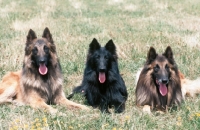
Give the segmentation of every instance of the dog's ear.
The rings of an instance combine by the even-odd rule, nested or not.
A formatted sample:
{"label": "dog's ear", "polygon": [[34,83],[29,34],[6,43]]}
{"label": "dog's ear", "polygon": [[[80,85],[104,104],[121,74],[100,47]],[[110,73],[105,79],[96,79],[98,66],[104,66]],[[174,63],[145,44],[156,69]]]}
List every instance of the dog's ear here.
{"label": "dog's ear", "polygon": [[112,40],[112,39],[108,41],[105,46],[105,49],[109,51],[112,55],[116,55],[116,49],[115,45]]}
{"label": "dog's ear", "polygon": [[150,47],[147,57],[147,63],[149,64],[155,60],[157,56],[156,50],[152,47]]}
{"label": "dog's ear", "polygon": [[164,56],[168,59],[171,64],[175,63],[174,62],[173,54],[172,50],[170,46],[168,46],[163,54],[163,56]]}
{"label": "dog's ear", "polygon": [[52,33],[51,35],[49,28],[48,30],[48,27],[46,27],[43,32],[43,33],[42,37],[47,39],[49,42],[53,44],[54,42],[52,37]]}
{"label": "dog's ear", "polygon": [[100,45],[96,39],[94,38],[90,44],[89,47],[89,52],[90,54],[95,53],[93,52],[97,50],[100,49],[101,46]]}
{"label": "dog's ear", "polygon": [[31,52],[31,47],[30,46],[33,42],[32,41],[37,38],[36,34],[35,33],[31,28],[28,33],[27,38],[25,49],[25,55],[29,55]]}
{"label": "dog's ear", "polygon": [[35,33],[31,28],[28,33],[27,38],[26,44],[28,45],[29,44],[35,39],[37,38],[36,34]]}

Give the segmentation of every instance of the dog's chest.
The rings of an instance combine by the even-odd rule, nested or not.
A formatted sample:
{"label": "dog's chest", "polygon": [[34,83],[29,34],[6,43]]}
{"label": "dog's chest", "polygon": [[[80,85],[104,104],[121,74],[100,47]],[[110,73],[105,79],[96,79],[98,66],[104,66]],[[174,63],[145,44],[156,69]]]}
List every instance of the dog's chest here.
{"label": "dog's chest", "polygon": [[56,97],[57,94],[58,96],[58,94],[61,89],[61,84],[55,80],[49,80],[46,82],[44,82],[43,90],[43,94],[40,96],[43,96],[46,100],[47,104],[54,104],[54,101]]}
{"label": "dog's chest", "polygon": [[62,79],[54,79],[49,77],[49,78],[39,78],[35,79],[35,78],[30,79],[32,78],[27,78],[27,79],[22,81],[23,83],[23,88],[25,92],[25,93],[29,94],[33,92],[38,94],[38,96],[39,96],[43,99],[44,99],[46,103],[50,104],[54,104],[54,100],[56,96],[57,93],[58,95],[59,90],[61,90],[62,83]]}
{"label": "dog's chest", "polygon": [[97,86],[97,88],[101,94],[105,94],[109,92],[110,86],[106,83],[102,83],[104,84],[99,83]]}

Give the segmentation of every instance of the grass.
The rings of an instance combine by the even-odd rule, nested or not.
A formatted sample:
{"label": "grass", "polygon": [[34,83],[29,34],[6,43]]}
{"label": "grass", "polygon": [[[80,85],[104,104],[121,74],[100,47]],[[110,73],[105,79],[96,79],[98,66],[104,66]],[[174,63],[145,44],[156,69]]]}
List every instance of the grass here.
{"label": "grass", "polygon": [[[0,129],[67,129],[92,130],[96,129],[109,130],[146,129],[200,129],[200,95],[196,98],[187,98],[186,100],[178,110],[171,110],[169,113],[161,114],[155,112],[151,115],[142,114],[141,108],[135,107],[135,74],[140,66],[141,68],[146,59],[147,52],[150,46],[154,46],[159,53],[162,53],[169,44],[172,47],[176,61],[181,71],[190,79],[194,79],[200,75],[200,60],[199,56],[200,40],[200,2],[197,0],[175,0],[171,1],[163,0],[139,0],[135,1],[129,0],[112,0],[104,1],[76,0],[40,1],[28,0],[14,1],[10,0],[4,1],[0,1],[0,46],[1,50],[0,61],[0,78],[9,71],[16,71],[22,68],[23,55],[27,32],[31,27],[37,34],[40,37],[45,27],[49,27],[56,43],[58,54],[60,58],[64,76],[64,89],[67,96],[73,88],[81,83],[89,43],[90,43],[95,36],[103,46],[111,38],[116,45],[119,58],[119,65],[120,71],[126,83],[129,95],[126,105],[126,109],[124,113],[120,114],[102,114],[97,110],[89,112],[74,110],[69,110],[60,106],[54,106],[64,113],[66,113],[66,116],[52,115],[40,110],[35,110],[27,106],[16,107],[10,104],[4,104],[0,105]],[[73,101],[84,104],[85,100],[80,95],[76,95]]]}

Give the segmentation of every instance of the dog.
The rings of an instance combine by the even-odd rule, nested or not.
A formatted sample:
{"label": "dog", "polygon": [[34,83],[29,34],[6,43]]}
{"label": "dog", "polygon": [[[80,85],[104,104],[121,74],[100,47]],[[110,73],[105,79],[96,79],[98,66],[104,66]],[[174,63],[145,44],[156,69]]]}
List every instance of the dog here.
{"label": "dog", "polygon": [[163,54],[157,54],[155,49],[152,47],[150,48],[148,53],[146,62],[143,68],[138,71],[136,75],[136,82],[137,82],[135,95],[136,93],[136,102],[137,106],[143,106],[143,111],[149,113],[151,113],[151,109],[154,109],[160,111],[167,111],[169,107],[178,106],[182,105],[181,104],[184,100],[186,95],[190,95],[192,97],[197,94],[200,93],[200,80],[198,79],[194,80],[190,80],[186,78],[185,77],[178,69],[178,67],[173,57],[173,53],[171,48],[172,47],[168,46]]}
{"label": "dog", "polygon": [[196,80],[191,80],[187,78],[185,78],[185,76],[180,72],[179,72],[181,76],[180,76],[182,88],[181,91],[182,89],[182,94],[184,97],[183,97],[185,100],[185,97],[189,97],[195,98],[196,95],[200,94],[200,78],[194,79]]}
{"label": "dog", "polygon": [[173,53],[171,48],[172,47],[168,46],[163,54],[157,54],[156,51],[153,47],[150,48],[148,53],[146,62],[140,74],[136,87],[136,102],[137,106],[144,106],[143,111],[148,110],[146,111],[150,112],[150,108],[153,109],[157,109],[163,111],[167,110],[167,108],[173,106],[171,105],[175,105],[179,106],[182,103],[183,99],[181,88],[181,81],[180,79],[178,67],[173,57]]}
{"label": "dog", "polygon": [[95,38],[94,38],[90,44],[89,47],[87,59],[83,77],[82,84],[74,89],[73,92],[68,98],[69,100],[74,94],[75,93],[83,93],[87,100],[88,104],[95,108],[98,107],[102,111],[100,112],[110,113],[108,109],[109,108],[113,106],[114,106],[115,111],[116,113],[120,113],[124,111],[125,109],[125,103],[127,99],[128,93],[127,95],[127,90],[124,82],[120,74],[119,75],[118,62],[118,58],[115,45],[112,40],[109,40],[104,47],[101,47],[101,46]]}
{"label": "dog", "polygon": [[4,76],[0,84],[0,104],[7,102],[23,105],[29,105],[34,108],[38,108],[45,109],[49,112],[53,114],[58,110],[49,105],[59,104],[70,108],[89,109],[89,108],[83,105],[75,103],[66,99],[62,86],[63,80],[60,63],[57,54],[55,45],[52,36],[49,29],[45,28],[43,32],[42,38],[37,38],[35,32],[31,29],[29,30],[25,47],[25,53],[22,70],[15,72],[11,72]]}

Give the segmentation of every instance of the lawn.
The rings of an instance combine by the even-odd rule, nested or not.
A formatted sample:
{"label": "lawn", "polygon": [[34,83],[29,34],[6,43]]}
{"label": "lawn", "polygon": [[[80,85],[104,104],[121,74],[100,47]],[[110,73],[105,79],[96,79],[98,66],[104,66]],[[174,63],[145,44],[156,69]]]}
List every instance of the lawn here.
{"label": "lawn", "polygon": [[[21,129],[53,129],[86,130],[124,130],[163,129],[167,130],[176,129],[200,129],[200,96],[193,98],[188,97],[178,110],[171,110],[167,113],[161,114],[154,112],[150,115],[143,113],[140,108],[135,106],[135,75],[138,69],[143,66],[150,46],[155,47],[158,53],[163,53],[167,46],[171,46],[174,53],[174,57],[182,73],[189,79],[195,79],[200,76],[200,4],[199,0],[109,0],[96,0],[92,1],[88,0],[53,0],[49,1],[29,0],[22,0],[18,1],[8,0],[0,0],[0,47],[1,51],[0,58],[0,79],[9,71],[16,71],[22,68],[22,63],[24,55],[24,49],[27,35],[30,28],[34,30],[40,38],[45,27],[49,28],[53,36],[57,48],[57,52],[60,60],[64,77],[64,82],[63,86],[67,96],[74,87],[80,84],[82,79],[88,47],[94,37],[100,42],[102,46],[106,44],[108,40],[112,39],[117,47],[117,51],[119,58],[119,68],[127,87],[129,96],[126,105],[126,109],[124,113],[118,114],[103,114],[97,110],[86,111],[70,110],[60,106],[53,106],[61,112],[66,114],[66,116],[52,115],[44,111],[34,109],[28,106],[17,106],[10,104],[0,104],[0,129],[8,129],[12,130]],[[80,95],[76,95],[72,100],[79,103],[84,104],[86,100]]]}

